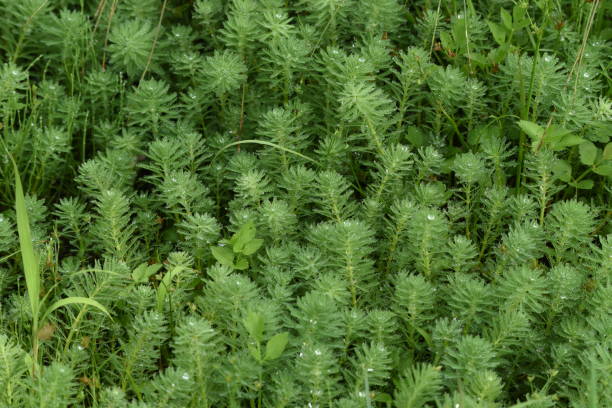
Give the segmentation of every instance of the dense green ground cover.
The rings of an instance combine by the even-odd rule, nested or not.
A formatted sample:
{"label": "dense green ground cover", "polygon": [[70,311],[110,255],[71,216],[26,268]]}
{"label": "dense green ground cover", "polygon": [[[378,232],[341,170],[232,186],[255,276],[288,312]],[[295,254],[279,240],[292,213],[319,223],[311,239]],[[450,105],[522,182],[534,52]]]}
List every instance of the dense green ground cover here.
{"label": "dense green ground cover", "polygon": [[0,0],[0,407],[484,407],[612,407],[611,301],[612,238],[609,220],[612,167],[610,76],[610,2],[569,0],[511,1],[504,0],[424,1],[380,0],[169,0]]}

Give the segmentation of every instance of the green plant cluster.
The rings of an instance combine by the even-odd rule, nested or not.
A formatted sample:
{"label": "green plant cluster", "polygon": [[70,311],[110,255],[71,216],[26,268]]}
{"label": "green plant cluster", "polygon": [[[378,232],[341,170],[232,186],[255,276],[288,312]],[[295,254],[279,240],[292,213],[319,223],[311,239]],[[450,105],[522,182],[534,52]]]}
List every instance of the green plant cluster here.
{"label": "green plant cluster", "polygon": [[567,0],[414,0],[162,0],[0,0],[0,407],[178,407],[356,407],[439,408],[556,407],[591,408],[612,406],[612,230],[611,225],[612,131],[610,2]]}

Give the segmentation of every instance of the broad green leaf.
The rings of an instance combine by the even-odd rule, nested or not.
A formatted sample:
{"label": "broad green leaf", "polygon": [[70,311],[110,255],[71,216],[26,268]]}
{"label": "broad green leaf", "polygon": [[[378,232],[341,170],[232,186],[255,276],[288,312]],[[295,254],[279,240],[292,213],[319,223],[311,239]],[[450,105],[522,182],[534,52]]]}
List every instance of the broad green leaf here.
{"label": "broad green leaf", "polygon": [[424,145],[425,141],[425,137],[423,133],[418,127],[414,126],[409,126],[407,130],[406,137],[406,138],[412,145],[416,147],[420,147]]}
{"label": "broad green leaf", "polygon": [[494,39],[497,43],[497,44],[501,45],[505,43],[506,41],[506,30],[500,25],[491,21],[487,21],[488,24]]}
{"label": "broad green leaf", "polygon": [[223,265],[232,267],[234,260],[234,255],[233,250],[226,246],[211,246],[211,251],[216,260]]}
{"label": "broad green leaf", "polygon": [[247,346],[250,353],[256,361],[261,362],[262,360],[261,353],[259,349],[252,344],[248,344]]}
{"label": "broad green leaf", "polygon": [[603,151],[603,155],[602,156],[603,160],[612,160],[612,141],[605,146],[605,147]]}
{"label": "broad green leaf", "polygon": [[445,31],[440,31],[440,36],[441,42],[444,48],[450,49],[454,49],[455,47],[455,43],[449,33]]}
{"label": "broad green leaf", "polygon": [[41,320],[43,323],[52,312],[61,307],[66,306],[72,304],[81,304],[94,307],[98,309],[104,313],[108,316],[112,318],[109,312],[106,307],[101,304],[97,301],[91,298],[83,297],[67,297],[59,300],[53,303],[45,312]]}
{"label": "broad green leaf", "polygon": [[533,147],[538,148],[545,145],[554,151],[559,151],[564,149],[564,148],[580,144],[585,140],[580,137],[572,134],[570,130],[561,127],[557,125],[552,125],[545,129],[542,135],[538,141],[534,141]]}
{"label": "broad green leaf", "polygon": [[248,269],[249,266],[248,261],[244,258],[239,258],[233,266],[236,270],[244,270]]}
{"label": "broad green leaf", "polygon": [[554,144],[562,140],[569,135],[571,135],[571,131],[565,128],[561,127],[557,125],[550,125],[545,131],[544,138],[546,139],[547,143]]}
{"label": "broad green leaf", "polygon": [[488,65],[488,61],[486,57],[482,54],[474,52],[470,53],[470,59],[474,62],[475,62],[477,66],[483,67]]}
{"label": "broad green leaf", "polygon": [[263,340],[264,324],[265,323],[263,315],[255,312],[249,312],[245,320],[244,319],[244,324],[249,334],[252,338],[258,342],[260,342]]}
{"label": "broad green leaf", "polygon": [[504,60],[510,49],[510,45],[508,44],[504,44],[495,49],[490,50],[487,56],[489,63],[494,64],[498,64],[502,62]]}
{"label": "broad green leaf", "polygon": [[540,126],[535,123],[530,121],[520,120],[518,123],[519,127],[534,141],[539,141],[544,133],[544,129]]}
{"label": "broad green leaf", "polygon": [[32,242],[30,225],[25,200],[23,189],[18,169],[16,163],[13,161],[15,177],[15,208],[18,234],[27,289],[35,328],[37,328],[40,303],[39,297],[40,293],[40,281],[38,257],[36,256]]}
{"label": "broad green leaf", "polygon": [[454,23],[451,28],[456,47],[460,50],[464,50],[467,49],[466,29],[466,25],[465,18],[461,19],[457,19]]}
{"label": "broad green leaf", "polygon": [[595,162],[597,155],[598,149],[591,141],[587,141],[579,145],[579,150],[580,160],[582,164],[590,166]]}
{"label": "broad green leaf", "polygon": [[567,147],[578,145],[586,141],[582,137],[572,134],[568,134],[563,137],[557,142],[551,145],[551,149],[555,151],[563,150]]}
{"label": "broad green leaf", "polygon": [[584,179],[586,180],[582,180],[577,183],[571,184],[575,187],[579,189],[583,189],[588,190],[592,189],[594,185],[594,181],[590,179]]}
{"label": "broad green leaf", "polygon": [[255,238],[256,232],[256,228],[254,222],[250,220],[240,228],[240,230],[232,237],[231,242],[232,243],[234,252],[239,253],[243,251],[245,245],[253,239]]}
{"label": "broad green leaf", "polygon": [[500,10],[500,14],[501,20],[504,26],[508,31],[512,31],[513,27],[512,17],[508,11],[503,8]]}
{"label": "broad green leaf", "polygon": [[513,29],[516,31],[524,27],[529,24],[529,22],[525,17],[526,8],[521,4],[519,3],[514,6],[512,14],[513,16]]}
{"label": "broad green leaf", "polygon": [[254,253],[261,247],[263,243],[263,239],[253,239],[247,243],[242,251],[243,254],[248,256],[253,254]]}
{"label": "broad green leaf", "polygon": [[288,332],[284,332],[278,334],[274,336],[267,342],[265,354],[264,361],[268,361],[276,359],[280,357],[285,349],[288,342],[289,336]]}
{"label": "broad green leaf", "polygon": [[560,159],[555,161],[552,165],[553,174],[560,180],[566,182],[570,182],[571,178],[572,169],[569,163],[564,160]]}
{"label": "broad green leaf", "polygon": [[157,301],[157,309],[160,313],[163,312],[165,298],[168,290],[171,284],[173,279],[182,271],[186,269],[184,266],[178,266],[174,267],[171,271],[167,272],[157,289],[156,299]]}
{"label": "broad green leaf", "polygon": [[597,165],[593,167],[593,171],[597,174],[608,177],[612,177],[612,161],[607,160],[603,163],[599,165]]}
{"label": "broad green leaf", "polygon": [[146,283],[150,277],[159,271],[163,265],[161,264],[156,264],[150,265],[146,262],[141,264],[133,271],[131,275],[133,280],[138,283]]}
{"label": "broad green leaf", "polygon": [[376,401],[386,403],[389,407],[393,403],[393,399],[391,395],[387,393],[381,392],[377,392],[374,396],[373,400]]}

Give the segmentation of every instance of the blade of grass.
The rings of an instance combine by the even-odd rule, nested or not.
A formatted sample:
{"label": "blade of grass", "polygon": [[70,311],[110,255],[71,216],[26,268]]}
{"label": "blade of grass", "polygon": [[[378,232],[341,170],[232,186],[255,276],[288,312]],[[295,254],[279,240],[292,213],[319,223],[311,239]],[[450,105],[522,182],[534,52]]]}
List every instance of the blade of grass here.
{"label": "blade of grass", "polygon": [[9,156],[13,164],[15,177],[15,205],[16,217],[20,248],[27,289],[31,308],[32,318],[32,360],[31,375],[35,376],[37,372],[39,342],[38,337],[40,298],[40,279],[38,259],[35,253],[32,243],[30,226],[21,179],[16,163],[10,153]]}
{"label": "blade of grass", "polygon": [[272,147],[295,155],[302,158],[315,164],[320,165],[317,161],[300,153],[295,151],[273,143],[261,140],[248,139],[250,140],[242,140],[231,143],[226,145],[217,151],[211,162],[212,162],[224,151],[233,146],[244,144],[258,144]]}
{"label": "blade of grass", "polygon": [[178,275],[182,271],[186,269],[186,268],[182,266],[177,266],[171,270],[172,271],[167,272],[159,286],[157,290],[157,294],[156,298],[157,302],[157,309],[161,314],[163,311],[165,298],[169,287],[170,287],[173,278]]}
{"label": "blade of grass", "polygon": [[52,312],[61,307],[71,304],[80,304],[92,306],[97,308],[110,317],[110,314],[106,308],[101,304],[97,301],[93,299],[84,297],[67,297],[59,300],[53,303],[45,312],[41,320],[44,321]]}
{"label": "blade of grass", "polygon": [[25,201],[23,189],[18,169],[16,163],[13,161],[15,177],[15,208],[18,233],[24,271],[33,320],[33,331],[35,334],[38,329],[38,314],[40,306],[39,293],[40,295],[40,280],[38,258],[36,257],[32,243],[30,226]]}

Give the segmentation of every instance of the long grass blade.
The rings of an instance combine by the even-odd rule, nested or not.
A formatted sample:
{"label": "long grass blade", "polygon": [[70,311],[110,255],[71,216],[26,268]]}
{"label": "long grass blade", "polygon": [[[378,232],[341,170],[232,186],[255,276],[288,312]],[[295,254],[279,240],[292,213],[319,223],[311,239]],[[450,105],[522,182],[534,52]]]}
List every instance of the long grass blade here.
{"label": "long grass blade", "polygon": [[42,321],[44,321],[52,312],[61,307],[72,304],[80,304],[92,306],[100,310],[111,318],[109,311],[101,304],[97,301],[93,299],[85,297],[67,297],[59,300],[53,303],[45,312],[43,316]]}
{"label": "long grass blade", "polygon": [[34,329],[36,330],[38,325],[38,316],[40,304],[39,296],[40,292],[40,280],[38,259],[35,253],[31,237],[31,232],[22,184],[16,163],[13,161],[15,177],[15,205],[17,226],[21,253],[28,294],[32,312]]}
{"label": "long grass blade", "polygon": [[186,269],[185,267],[181,266],[177,266],[171,270],[172,271],[167,272],[159,286],[157,290],[157,294],[156,298],[157,302],[157,309],[160,313],[163,312],[165,298],[169,287],[170,287],[172,280],[182,271]]}
{"label": "long grass blade", "polygon": [[212,160],[213,162],[218,155],[230,147],[235,146],[242,144],[256,144],[268,146],[280,150],[287,152],[302,158],[315,164],[319,165],[319,162],[311,158],[293,150],[284,147],[267,141],[252,139],[247,140],[242,140],[231,143],[226,145],[219,150],[215,155]]}

